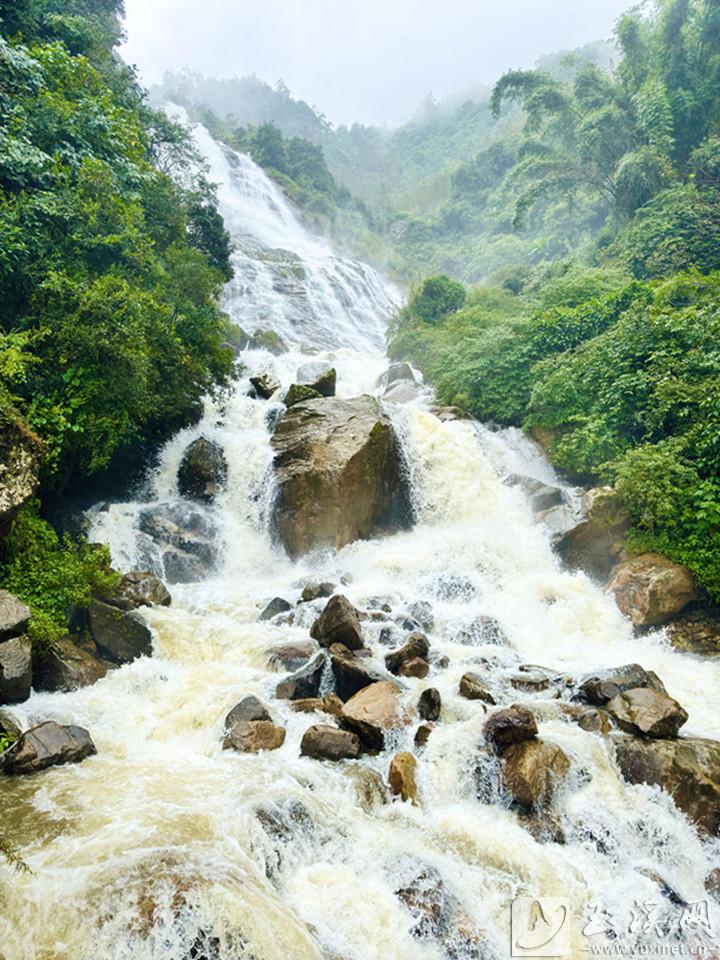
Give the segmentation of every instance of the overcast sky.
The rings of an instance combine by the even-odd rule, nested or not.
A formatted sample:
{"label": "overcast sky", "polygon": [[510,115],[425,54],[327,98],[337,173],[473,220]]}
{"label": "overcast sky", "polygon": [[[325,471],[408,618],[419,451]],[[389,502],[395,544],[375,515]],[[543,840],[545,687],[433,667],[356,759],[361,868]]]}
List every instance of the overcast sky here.
{"label": "overcast sky", "polygon": [[281,77],[295,95],[317,106],[334,122],[394,123],[406,119],[429,91],[439,97],[494,80],[507,68],[532,65],[539,56],[609,36],[619,14],[632,5],[632,0],[126,0],[128,43],[123,53],[128,61],[138,65],[146,84],[159,80],[165,71],[187,67],[207,75],[222,77],[254,73],[273,84]]}

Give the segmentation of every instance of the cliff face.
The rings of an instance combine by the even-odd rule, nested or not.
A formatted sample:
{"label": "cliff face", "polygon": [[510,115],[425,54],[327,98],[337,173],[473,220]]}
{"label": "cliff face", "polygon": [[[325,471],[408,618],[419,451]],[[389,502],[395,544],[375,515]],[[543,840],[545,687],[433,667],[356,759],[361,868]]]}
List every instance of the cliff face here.
{"label": "cliff face", "polygon": [[0,397],[0,538],[6,536],[9,532],[12,520],[17,512],[33,495],[38,485],[38,476],[43,454],[43,444],[16,413],[10,407],[3,405]]}

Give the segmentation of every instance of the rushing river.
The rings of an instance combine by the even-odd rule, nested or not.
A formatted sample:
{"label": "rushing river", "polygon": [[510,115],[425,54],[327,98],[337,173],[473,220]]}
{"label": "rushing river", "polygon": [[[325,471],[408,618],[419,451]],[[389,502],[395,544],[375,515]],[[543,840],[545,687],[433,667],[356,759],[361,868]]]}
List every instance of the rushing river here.
{"label": "rushing river", "polygon": [[[458,679],[486,657],[498,683],[526,662],[578,675],[598,667],[634,662],[656,671],[691,716],[683,733],[719,737],[719,666],[676,653],[660,632],[637,638],[607,596],[583,575],[564,572],[553,554],[548,531],[534,518],[521,488],[505,481],[510,474],[553,479],[548,467],[515,436],[494,434],[470,422],[442,422],[431,413],[429,390],[410,403],[387,406],[406,447],[417,521],[413,530],[291,562],[269,534],[266,516],[272,491],[268,415],[279,405],[249,398],[247,376],[272,369],[286,387],[308,360],[330,359],[337,370],[340,397],[382,392],[377,380],[385,369],[384,326],[399,297],[370,267],[335,256],[322,240],[311,237],[275,187],[248,158],[228,153],[199,131],[234,242],[236,277],[227,290],[227,310],[244,329],[272,328],[291,348],[280,357],[252,349],[241,356],[244,370],[230,398],[207,405],[203,420],[168,443],[140,501],[96,510],[92,536],[110,542],[116,563],[126,570],[156,562],[136,524],[144,506],[176,500],[176,470],[188,442],[203,434],[223,445],[229,467],[228,485],[209,512],[222,544],[219,568],[203,582],[172,586],[173,605],[145,614],[155,632],[154,653],[73,694],[36,694],[14,712],[26,725],[49,718],[88,728],[99,753],[83,763],[1,783],[0,814],[32,872],[20,874],[0,864],[0,957],[7,960],[426,960],[509,957],[510,902],[518,895],[567,897],[574,915],[572,957],[581,957],[587,942],[580,931],[591,900],[621,919],[631,902],[662,901],[654,872],[687,901],[700,901],[718,846],[702,840],[663,793],[621,781],[604,739],[564,720],[556,700],[531,696],[543,739],[560,745],[574,764],[558,805],[566,843],[539,843],[498,796],[478,795],[476,775],[484,714],[481,705],[458,697]],[[396,735],[388,752],[336,765],[300,757],[298,742],[313,718],[272,697],[280,674],[270,665],[273,648],[287,641],[303,642],[318,606],[306,609],[291,627],[258,622],[259,611],[273,595],[296,601],[303,578],[348,583],[342,590],[361,609],[373,598],[386,598],[396,613],[418,599],[433,603],[432,653],[450,660],[424,680],[405,680],[408,704],[428,685],[440,689],[444,715],[418,758],[420,805],[380,802],[374,772],[383,780],[396,749],[413,750],[414,727]],[[221,748],[223,721],[228,710],[245,694],[257,693],[288,732],[283,748],[255,756]],[[413,937],[413,917],[397,894],[420,876],[439,877],[451,917],[442,936]],[[498,619],[509,642],[498,647],[468,629],[479,614]],[[379,657],[378,624],[366,623],[367,641]]]}

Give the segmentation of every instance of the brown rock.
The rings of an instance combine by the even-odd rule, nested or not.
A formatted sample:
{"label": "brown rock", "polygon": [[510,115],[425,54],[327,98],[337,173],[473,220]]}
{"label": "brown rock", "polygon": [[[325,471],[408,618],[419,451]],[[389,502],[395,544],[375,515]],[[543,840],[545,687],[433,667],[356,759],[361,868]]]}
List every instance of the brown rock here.
{"label": "brown rock", "polygon": [[227,731],[237,722],[245,722],[266,720],[271,720],[271,717],[267,709],[259,699],[253,695],[249,695],[244,698],[230,710],[225,719],[224,727]]}
{"label": "brown rock", "polygon": [[421,940],[437,937],[442,934],[449,913],[453,904],[440,874],[432,866],[427,866],[406,886],[396,891],[396,895],[413,916],[415,922],[411,931],[413,936]]}
{"label": "brown rock", "polygon": [[410,677],[424,679],[429,674],[429,664],[424,660],[417,657],[404,660],[399,669],[398,674],[403,677]]}
{"label": "brown rock", "polygon": [[33,666],[33,685],[36,690],[52,692],[70,692],[93,684],[107,674],[107,667],[102,661],[74,643],[71,637],[64,637],[54,643],[45,655],[36,659]]}
{"label": "brown rock", "polygon": [[603,670],[585,677],[581,682],[578,688],[577,699],[596,706],[603,706],[620,694],[632,689],[643,688],[651,689],[661,693],[667,692],[660,678],[652,671],[647,671],[638,664],[630,664]]}
{"label": "brown rock", "polygon": [[665,694],[646,688],[630,689],[617,696],[607,704],[607,710],[623,730],[634,734],[657,738],[669,738],[676,737],[679,730],[688,719],[688,714],[679,703]]}
{"label": "brown rock", "polygon": [[178,487],[182,496],[207,502],[213,501],[217,493],[225,484],[227,477],[227,462],[222,448],[219,444],[204,437],[200,437],[191,443],[184,452],[178,471]]}
{"label": "brown rock", "polygon": [[313,642],[309,641],[306,643],[298,643],[284,644],[273,649],[270,658],[270,662],[273,667],[289,671],[293,671],[297,670],[306,664],[317,651],[317,645]]}
{"label": "brown rock", "polygon": [[410,525],[411,515],[408,485],[402,465],[400,446],[391,423],[374,397],[364,396],[352,400],[314,399],[295,404],[284,414],[272,437],[278,490],[274,518],[280,538],[291,556],[295,557],[319,546],[341,547],[354,540],[369,537],[380,531]]}
{"label": "brown rock", "polygon": [[357,733],[368,749],[380,750],[384,748],[384,731],[401,728],[411,722],[408,713],[401,707],[401,689],[392,682],[384,681],[370,685],[351,698],[344,706],[340,718],[342,726]]}
{"label": "brown rock", "polygon": [[342,710],[343,702],[336,694],[331,694],[323,698],[310,698],[292,701],[290,706],[295,712],[309,713],[317,711],[326,713],[338,717]]}
{"label": "brown rock", "polygon": [[31,613],[29,607],[8,591],[0,589],[0,642],[25,634],[29,623]]}
{"label": "brown rock", "polygon": [[352,650],[357,650],[365,646],[358,611],[343,595],[334,595],[328,601],[322,613],[313,625],[310,632],[311,636],[319,642],[321,646],[329,647],[334,643],[340,643]]}
{"label": "brown rock", "polygon": [[164,583],[155,574],[145,571],[131,571],[123,576],[120,586],[115,593],[107,602],[113,606],[126,610],[138,609],[143,606],[171,606],[172,598]]}
{"label": "brown rock", "polygon": [[478,700],[491,705],[495,705],[496,701],[492,694],[488,685],[477,673],[468,672],[460,679],[459,690],[460,695],[469,700]]}
{"label": "brown rock", "polygon": [[506,748],[512,745],[535,738],[538,731],[534,716],[527,708],[516,705],[495,712],[485,721],[484,730],[486,740],[496,754],[502,754]]}
{"label": "brown rock", "polygon": [[32,679],[32,642],[28,636],[21,636],[0,642],[0,703],[18,703],[27,700],[30,694]]}
{"label": "brown rock", "polygon": [[680,612],[690,603],[698,598],[698,588],[690,572],[661,555],[648,553],[624,562],[617,567],[607,588],[614,596],[619,609],[637,626],[652,626],[661,624]]}
{"label": "brown rock", "polygon": [[416,731],[414,739],[415,745],[420,747],[426,745],[434,729],[434,724],[430,722],[426,722],[419,725]]}
{"label": "brown rock", "polygon": [[311,582],[304,585],[301,596],[302,602],[311,602],[318,599],[332,596],[337,586],[330,582]]}
{"label": "brown rock", "polygon": [[87,730],[76,726],[62,726],[52,721],[46,721],[24,733],[3,755],[3,768],[5,773],[14,775],[35,773],[51,766],[79,762],[97,752],[94,744]]}
{"label": "brown rock", "polygon": [[415,632],[410,635],[406,643],[399,649],[388,654],[385,658],[385,664],[387,668],[391,673],[398,674],[402,665],[406,660],[415,659],[421,659],[426,660],[429,653],[429,644],[427,638],[419,632]]}
{"label": "brown rock", "polygon": [[309,728],[303,736],[301,743],[301,754],[315,759],[326,759],[334,761],[345,759],[356,759],[360,753],[360,739],[355,733],[327,725],[316,725]]}
{"label": "brown rock", "polygon": [[720,657],[720,618],[717,613],[699,609],[686,611],[667,625],[668,636],[672,644],[676,649],[705,657]]}
{"label": "brown rock", "polygon": [[540,672],[526,671],[528,672],[518,672],[510,677],[510,683],[513,688],[524,692],[535,693],[546,691],[550,685],[550,680],[548,676]]}
{"label": "brown rock", "polygon": [[439,691],[434,688],[428,688],[422,692],[418,701],[418,713],[421,718],[428,721],[436,721],[439,719],[442,705],[441,697]]}
{"label": "brown rock", "polygon": [[13,519],[22,506],[30,500],[38,486],[40,469],[45,448],[42,442],[4,398],[0,400],[0,538],[7,536],[10,531]]}
{"label": "brown rock", "polygon": [[623,550],[625,537],[630,525],[630,518],[618,493],[611,487],[601,487],[588,491],[583,498],[583,520],[560,537],[556,547],[563,561],[572,569],[579,569],[604,582],[620,558]]}
{"label": "brown rock", "polygon": [[556,746],[536,738],[508,746],[503,752],[501,776],[502,785],[518,805],[528,810],[549,805],[553,800],[558,787],[566,776],[570,768],[570,761],[562,750]]}
{"label": "brown rock", "polygon": [[418,801],[418,794],[416,780],[417,760],[410,752],[400,752],[391,761],[388,777],[389,786],[393,795],[400,797],[404,801],[409,801],[416,805]]}
{"label": "brown rock", "polygon": [[669,740],[638,739],[627,736],[618,736],[615,740],[615,753],[619,769],[627,782],[657,785],[670,794],[676,804],[701,831],[714,836],[720,835],[720,743],[706,739],[688,738]]}
{"label": "brown rock", "polygon": [[330,648],[332,669],[335,681],[335,689],[341,700],[346,701],[368,685],[388,679],[387,675],[370,662],[356,659],[349,651],[345,654],[335,652],[338,645],[334,645]]}
{"label": "brown rock", "polygon": [[599,733],[603,735],[608,734],[612,728],[610,720],[606,712],[595,708],[585,707],[575,704],[561,703],[560,707],[563,713],[571,720],[576,723],[579,727],[587,732]]}
{"label": "brown rock", "polygon": [[719,902],[720,902],[720,866],[710,871],[705,880],[705,890]]}
{"label": "brown rock", "polygon": [[233,749],[239,752],[256,753],[265,750],[275,750],[282,746],[285,740],[286,732],[283,728],[277,725],[270,720],[237,720],[228,731],[223,742],[223,749]]}

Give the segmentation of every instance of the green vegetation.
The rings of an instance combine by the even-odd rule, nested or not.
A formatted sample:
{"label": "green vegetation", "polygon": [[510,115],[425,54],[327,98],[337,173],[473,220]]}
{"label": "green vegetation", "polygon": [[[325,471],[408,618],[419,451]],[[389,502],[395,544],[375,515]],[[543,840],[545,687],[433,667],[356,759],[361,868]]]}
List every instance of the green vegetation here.
{"label": "green vegetation", "polygon": [[[43,440],[45,453],[40,495],[57,494],[114,465],[127,450],[157,443],[189,420],[201,395],[227,381],[233,353],[223,348],[225,320],[216,303],[223,283],[231,276],[229,239],[217,209],[216,199],[186,130],[149,108],[133,74],[113,52],[120,37],[121,0],[17,0],[2,6],[0,25],[0,412]],[[0,555],[0,582],[30,604],[32,638],[43,647],[68,630],[68,612],[115,585],[107,551],[58,537],[33,504],[19,515]]]}
{"label": "green vegetation", "polygon": [[490,102],[497,116],[508,99],[522,105],[526,128],[514,154],[499,144],[456,172],[457,189],[482,194],[501,178],[514,189],[513,220],[517,228],[561,204],[598,213],[593,242],[582,245],[574,258],[558,257],[548,264],[505,266],[484,285],[470,292],[463,308],[444,308],[444,316],[428,315],[425,300],[442,281],[435,277],[418,286],[394,323],[392,354],[414,359],[436,384],[443,401],[462,405],[482,419],[534,429],[550,442],[550,454],[559,468],[577,481],[616,483],[635,521],[629,542],[636,550],[655,549],[688,566],[714,599],[720,599],[720,251],[720,71],[720,14],[710,0],[659,0],[650,13],[631,12],[618,24],[619,65],[612,75],[586,63],[566,78],[540,71],[511,71],[498,82]]}

